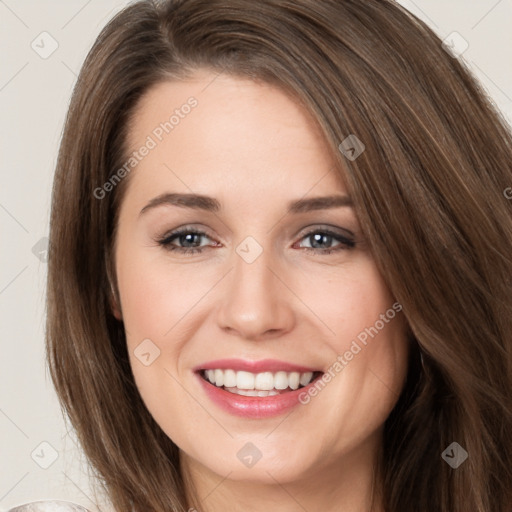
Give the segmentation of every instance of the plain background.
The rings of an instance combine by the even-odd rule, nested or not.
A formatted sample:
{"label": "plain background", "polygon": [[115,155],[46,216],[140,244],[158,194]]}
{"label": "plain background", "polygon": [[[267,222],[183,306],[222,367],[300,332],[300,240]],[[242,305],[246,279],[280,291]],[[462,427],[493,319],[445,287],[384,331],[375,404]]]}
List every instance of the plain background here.
{"label": "plain background", "polygon": [[[60,499],[74,501],[94,511],[98,510],[87,474],[87,464],[72,432],[67,431],[44,361],[45,238],[47,234],[52,178],[66,110],[77,74],[88,50],[106,22],[128,2],[124,1],[72,0],[64,1],[0,0],[0,66],[1,145],[0,236],[1,243],[0,278],[1,343],[0,432],[0,512],[22,503],[42,499]],[[402,0],[401,3],[431,26],[442,39],[456,31],[470,44],[462,56],[497,105],[512,123],[512,0],[413,0]],[[59,45],[50,56],[44,54],[52,49],[52,45]]]}

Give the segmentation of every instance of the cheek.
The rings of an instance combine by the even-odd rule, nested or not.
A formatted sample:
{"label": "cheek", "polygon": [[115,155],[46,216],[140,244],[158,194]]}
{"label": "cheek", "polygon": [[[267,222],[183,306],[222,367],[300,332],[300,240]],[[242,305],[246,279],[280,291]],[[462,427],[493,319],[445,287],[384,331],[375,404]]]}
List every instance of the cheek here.
{"label": "cheek", "polygon": [[361,382],[375,379],[383,385],[377,385],[385,395],[390,390],[399,388],[406,370],[407,352],[407,345],[405,337],[405,323],[400,304],[395,301],[372,259],[367,259],[362,261],[360,270],[349,287],[342,294],[342,302],[336,314],[333,310],[333,325],[337,334],[333,347],[338,355],[342,355],[353,376]]}
{"label": "cheek", "polygon": [[350,348],[351,342],[359,336],[363,341],[366,333],[369,340],[368,330],[377,325],[379,331],[388,331],[391,325],[399,323],[392,320],[399,314],[392,308],[394,300],[386,284],[371,258],[365,255],[361,257],[347,268],[338,268],[323,276],[311,274],[310,278],[295,282],[301,286],[296,288],[298,294],[317,318],[323,339],[327,340],[336,353],[342,353]]}
{"label": "cheek", "polygon": [[157,262],[131,257],[124,257],[118,265],[118,280],[123,319],[126,329],[133,343],[138,338],[162,339],[175,334],[175,330],[181,320],[211,287],[208,279],[203,272],[193,272],[191,265],[187,270],[176,266],[162,264],[162,260]]}
{"label": "cheek", "polygon": [[158,416],[162,412],[159,397],[168,396],[170,402],[180,403],[179,410],[184,410],[191,405],[184,398],[181,387],[171,376],[176,376],[181,382],[188,367],[182,368],[184,358],[187,354],[187,343],[194,335],[194,331],[203,323],[209,310],[210,298],[208,294],[219,280],[218,273],[213,267],[198,269],[197,265],[169,263],[165,258],[148,256],[147,252],[136,253],[128,251],[119,243],[117,274],[122,313],[127,340],[127,345],[133,373],[139,391],[149,409]]}
{"label": "cheek", "polygon": [[[192,266],[188,266],[191,272],[153,260],[145,255],[130,254],[120,246],[117,270],[118,284],[128,349],[133,375],[140,394],[145,404],[152,415],[160,424],[165,425],[167,434],[172,438],[186,435],[186,431],[182,429],[188,418],[198,414],[194,402],[188,398],[179,382],[183,378],[178,364],[190,329],[190,319],[196,319],[191,310],[208,288],[204,274],[200,272],[192,272]],[[180,418],[185,418],[184,422],[177,422],[174,415],[176,410],[180,410]],[[195,308],[196,315],[200,308]]]}
{"label": "cheek", "polygon": [[[327,363],[327,374],[325,378],[325,387],[320,386],[318,394],[303,397],[305,401],[320,414],[322,410],[327,423],[333,426],[333,444],[341,449],[348,438],[357,443],[383,423],[395,404],[402,389],[407,370],[408,346],[405,334],[406,324],[400,305],[394,299],[372,260],[360,259],[347,273],[323,280],[323,288],[308,286],[309,294],[305,295],[305,288],[300,292],[309,299],[308,306],[318,314],[326,334],[322,339],[328,344],[332,355]],[[327,404],[338,403],[339,407],[328,408]],[[340,436],[340,425],[342,431],[345,436]]]}

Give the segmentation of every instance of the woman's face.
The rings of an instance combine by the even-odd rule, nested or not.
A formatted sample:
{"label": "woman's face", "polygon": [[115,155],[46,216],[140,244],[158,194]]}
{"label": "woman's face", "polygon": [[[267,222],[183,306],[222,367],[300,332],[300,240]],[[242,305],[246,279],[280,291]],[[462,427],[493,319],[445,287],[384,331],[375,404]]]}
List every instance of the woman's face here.
{"label": "woman's face", "polygon": [[[133,171],[121,207],[115,254],[120,300],[116,315],[124,321],[131,365],[138,389],[150,413],[192,466],[234,479],[287,482],[349,463],[354,470],[369,459],[380,442],[381,427],[396,402],[406,375],[407,349],[404,318],[375,265],[328,148],[308,113],[277,87],[199,71],[192,80],[162,83],[150,89],[141,101],[127,140],[138,162]],[[318,201],[327,197],[340,198],[335,201]]]}

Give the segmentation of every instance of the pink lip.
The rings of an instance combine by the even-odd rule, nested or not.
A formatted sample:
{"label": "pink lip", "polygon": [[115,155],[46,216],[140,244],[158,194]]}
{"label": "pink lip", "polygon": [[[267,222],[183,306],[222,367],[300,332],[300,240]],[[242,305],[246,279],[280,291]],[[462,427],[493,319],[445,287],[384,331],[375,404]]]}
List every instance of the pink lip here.
{"label": "pink lip", "polygon": [[247,418],[260,419],[279,415],[300,404],[299,399],[302,393],[307,393],[310,387],[314,385],[318,377],[306,386],[293,391],[289,391],[276,395],[264,397],[252,397],[235,394],[218,387],[203,378],[203,369],[232,369],[238,371],[249,371],[253,373],[258,373],[264,371],[283,371],[316,372],[314,369],[273,360],[266,360],[255,362],[250,362],[232,359],[224,359],[210,362],[195,368],[195,374],[206,394],[214,403],[229,413],[235,415]]}
{"label": "pink lip", "polygon": [[204,379],[199,372],[195,374],[208,397],[217,405],[229,413],[238,416],[246,418],[259,419],[266,418],[279,415],[300,404],[299,398],[302,393],[307,393],[309,388],[316,384],[316,379],[306,386],[293,391],[289,391],[281,394],[265,397],[254,397],[238,395],[217,387]]}
{"label": "pink lip", "polygon": [[279,360],[267,359],[255,361],[236,359],[222,359],[204,363],[194,368],[195,372],[206,369],[232,369],[236,371],[245,371],[253,373],[272,372],[282,371],[291,372],[295,371],[300,373],[320,371],[320,370],[308,367],[298,365]]}

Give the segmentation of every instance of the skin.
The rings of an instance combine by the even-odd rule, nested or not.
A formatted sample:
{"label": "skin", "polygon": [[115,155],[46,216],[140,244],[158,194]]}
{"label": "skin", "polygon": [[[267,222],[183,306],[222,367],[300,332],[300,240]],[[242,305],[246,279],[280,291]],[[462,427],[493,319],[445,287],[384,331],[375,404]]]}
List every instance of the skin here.
{"label": "skin", "polygon": [[[217,511],[318,510],[343,512],[369,511],[372,471],[382,439],[382,426],[397,400],[405,380],[408,350],[403,313],[398,314],[306,405],[300,405],[280,416],[264,419],[247,419],[229,414],[210,401],[191,370],[200,363],[219,358],[278,359],[327,371],[359,334],[378,320],[395,302],[373,260],[352,207],[348,206],[286,215],[287,202],[305,197],[347,194],[331,154],[314,121],[298,103],[275,86],[199,70],[189,80],[159,83],[142,97],[127,140],[133,150],[139,148],[156,127],[193,95],[199,103],[133,170],[121,206],[115,252],[115,259],[120,303],[114,306],[115,315],[124,322],[133,373],[141,395],[152,416],[180,449],[182,469],[196,486],[202,510]],[[150,200],[165,192],[198,193],[216,197],[223,207],[216,213],[165,204],[140,213]],[[206,236],[192,238],[188,246],[201,246],[204,252],[187,255],[168,250],[157,241],[185,224],[206,232]],[[326,225],[342,235],[352,232],[357,245],[350,249],[334,238],[321,238],[319,246],[308,232],[321,232]],[[235,249],[248,236],[252,236],[264,251],[249,265]],[[147,367],[133,353],[147,338],[159,348],[161,354]],[[236,454],[247,442],[255,444],[263,456],[251,469],[242,464]],[[187,240],[176,238],[171,242],[178,247],[187,247]],[[326,255],[328,248],[343,248]],[[378,499],[374,511],[382,510]],[[316,246],[317,253],[305,250]]]}

